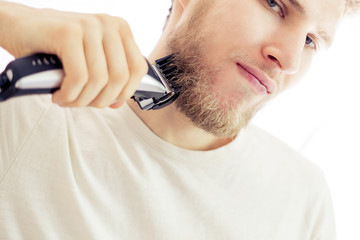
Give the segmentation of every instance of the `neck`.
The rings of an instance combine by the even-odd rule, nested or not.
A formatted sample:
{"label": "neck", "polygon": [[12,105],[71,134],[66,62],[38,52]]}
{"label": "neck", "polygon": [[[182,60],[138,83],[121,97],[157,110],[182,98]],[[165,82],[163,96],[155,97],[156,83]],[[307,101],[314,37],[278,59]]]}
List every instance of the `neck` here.
{"label": "neck", "polygon": [[128,104],[138,116],[154,133],[164,140],[176,146],[186,149],[204,151],[218,148],[230,142],[232,140],[228,139],[219,138],[194,126],[191,121],[178,111],[174,105],[171,105],[159,110],[142,111],[133,100],[129,100]]}
{"label": "neck", "polygon": [[[154,133],[164,140],[176,146],[186,149],[204,151],[218,148],[229,143],[232,139],[217,137],[199,128],[195,127],[191,121],[176,108],[174,104],[172,104],[162,109],[158,110],[142,111],[134,101],[130,99],[127,103],[138,116]],[[165,51],[166,41],[165,33],[159,40],[148,59],[152,64],[155,60],[168,55]]]}

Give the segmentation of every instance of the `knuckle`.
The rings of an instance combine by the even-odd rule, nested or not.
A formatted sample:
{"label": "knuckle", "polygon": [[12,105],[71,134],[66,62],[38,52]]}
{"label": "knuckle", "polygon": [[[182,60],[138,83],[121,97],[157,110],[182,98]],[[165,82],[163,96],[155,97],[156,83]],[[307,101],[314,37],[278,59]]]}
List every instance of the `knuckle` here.
{"label": "knuckle", "polygon": [[98,16],[96,15],[84,15],[82,19],[81,18],[81,23],[84,27],[92,29],[99,29],[97,28],[101,27],[101,22]]}
{"label": "knuckle", "polygon": [[104,108],[108,106],[105,102],[101,101],[97,101],[90,104],[91,107],[100,108]]}
{"label": "knuckle", "polygon": [[129,89],[124,89],[121,94],[121,96],[125,99],[130,99],[131,97],[134,93],[134,91]]}
{"label": "knuckle", "polygon": [[95,16],[100,24],[107,29],[110,30],[116,29],[117,23],[119,18],[106,14],[100,13],[102,14],[96,14]]}
{"label": "knuckle", "polygon": [[131,37],[132,39],[132,34],[131,29],[129,23],[124,19],[120,18],[118,19],[119,27],[120,31],[122,35],[122,37],[129,38]]}
{"label": "knuckle", "polygon": [[111,79],[116,82],[121,82],[128,81],[129,77],[130,79],[130,74],[129,70],[125,69],[121,70],[119,70],[113,73],[112,74]]}
{"label": "knuckle", "polygon": [[103,13],[98,13],[100,14],[96,14],[95,16],[99,21],[103,23],[107,23],[111,22],[113,17],[107,14]]}
{"label": "knuckle", "polygon": [[90,83],[92,87],[97,89],[101,89],[105,86],[106,86],[108,82],[108,78],[104,76],[99,76],[101,77],[97,77],[89,80],[89,85]]}
{"label": "knuckle", "polygon": [[69,104],[75,101],[73,100],[76,100],[76,97],[72,94],[68,92],[65,92],[60,99],[62,100],[60,101],[64,104]]}
{"label": "knuckle", "polygon": [[140,78],[144,76],[148,71],[148,65],[142,56],[141,58],[139,58],[133,63],[133,67],[131,67],[131,76],[135,78]]}
{"label": "knuckle", "polygon": [[81,107],[85,107],[85,104],[81,102],[77,101],[73,101],[75,102],[71,102],[71,103],[67,105],[70,107],[76,107],[74,108],[78,107],[77,108]]}
{"label": "knuckle", "polygon": [[73,85],[78,85],[76,86],[81,87],[83,86],[87,83],[89,79],[88,78],[88,74],[84,73],[82,73],[78,72],[80,73],[76,73],[71,77],[72,79]]}
{"label": "knuckle", "polygon": [[108,83],[109,75],[106,69],[100,70],[100,69],[98,70],[93,72],[89,77],[89,83],[96,87],[102,87],[106,85]]}
{"label": "knuckle", "polygon": [[109,77],[109,79],[111,82],[115,82],[116,83],[121,81],[122,77],[122,75],[120,74],[122,74],[120,70],[115,70],[117,71],[113,71]]}
{"label": "knuckle", "polygon": [[79,24],[72,22],[65,22],[67,23],[63,23],[56,31],[58,36],[62,36],[58,39],[60,40],[62,39],[64,40],[73,39],[79,37],[81,34],[82,36],[82,28]]}
{"label": "knuckle", "polygon": [[143,58],[139,59],[136,63],[137,67],[136,70],[137,68],[137,74],[139,74],[141,76],[145,75],[148,71],[148,65],[144,59]]}
{"label": "knuckle", "polygon": [[130,29],[130,26],[128,22],[123,18],[117,18],[118,21],[121,27],[123,27],[125,29]]}

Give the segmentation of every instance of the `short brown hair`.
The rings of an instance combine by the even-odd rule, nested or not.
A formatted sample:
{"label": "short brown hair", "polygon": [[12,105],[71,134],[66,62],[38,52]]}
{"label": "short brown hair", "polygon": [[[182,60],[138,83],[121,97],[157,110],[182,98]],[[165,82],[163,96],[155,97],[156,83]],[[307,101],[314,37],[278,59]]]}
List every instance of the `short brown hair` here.
{"label": "short brown hair", "polygon": [[[360,0],[345,0],[345,14],[354,14],[352,13],[360,12]],[[172,12],[173,0],[171,0],[171,5],[169,9],[169,12],[167,18],[168,19]]]}
{"label": "short brown hair", "polygon": [[360,8],[360,0],[346,0],[346,4],[345,13],[347,14],[351,14],[357,12],[359,12]]}
{"label": "short brown hair", "polygon": [[[346,13],[353,13],[360,10],[360,0],[346,0]],[[171,6],[169,10],[169,15],[170,15],[172,10],[173,0],[171,0]]]}

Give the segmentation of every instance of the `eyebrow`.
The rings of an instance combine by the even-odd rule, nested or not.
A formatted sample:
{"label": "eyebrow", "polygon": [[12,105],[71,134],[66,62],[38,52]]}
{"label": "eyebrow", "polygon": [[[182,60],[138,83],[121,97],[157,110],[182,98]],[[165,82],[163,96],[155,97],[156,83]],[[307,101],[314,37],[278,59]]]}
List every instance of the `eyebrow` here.
{"label": "eyebrow", "polygon": [[[298,0],[288,0],[293,7],[300,13],[304,15],[306,14],[305,8],[302,5]],[[322,31],[318,31],[318,34],[321,39],[321,40],[325,42],[328,48],[331,44],[332,40],[328,34],[324,31],[320,30]]]}
{"label": "eyebrow", "polygon": [[303,6],[302,6],[298,0],[289,0],[289,1],[294,8],[299,12],[303,14],[305,14],[305,10]]}
{"label": "eyebrow", "polygon": [[323,40],[321,41],[324,41],[326,45],[326,47],[330,47],[330,46],[332,42],[332,40],[328,34],[324,31],[319,31],[318,33],[319,37]]}

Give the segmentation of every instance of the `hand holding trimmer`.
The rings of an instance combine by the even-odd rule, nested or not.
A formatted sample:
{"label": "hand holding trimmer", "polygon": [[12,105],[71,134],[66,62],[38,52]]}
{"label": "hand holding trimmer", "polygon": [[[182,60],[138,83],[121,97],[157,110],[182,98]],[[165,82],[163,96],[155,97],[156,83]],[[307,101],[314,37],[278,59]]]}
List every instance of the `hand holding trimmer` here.
{"label": "hand holding trimmer", "polygon": [[[26,95],[52,93],[59,89],[64,75],[63,67],[61,61],[56,55],[46,54],[36,54],[29,56],[16,59],[8,64],[4,72],[0,74],[0,102],[13,97]],[[159,109],[168,105],[174,101],[179,94],[179,90],[170,83],[177,75],[177,69],[173,62],[173,54],[157,60],[153,66],[147,60],[148,66],[148,72],[143,78],[132,98],[136,101],[142,110]]]}

